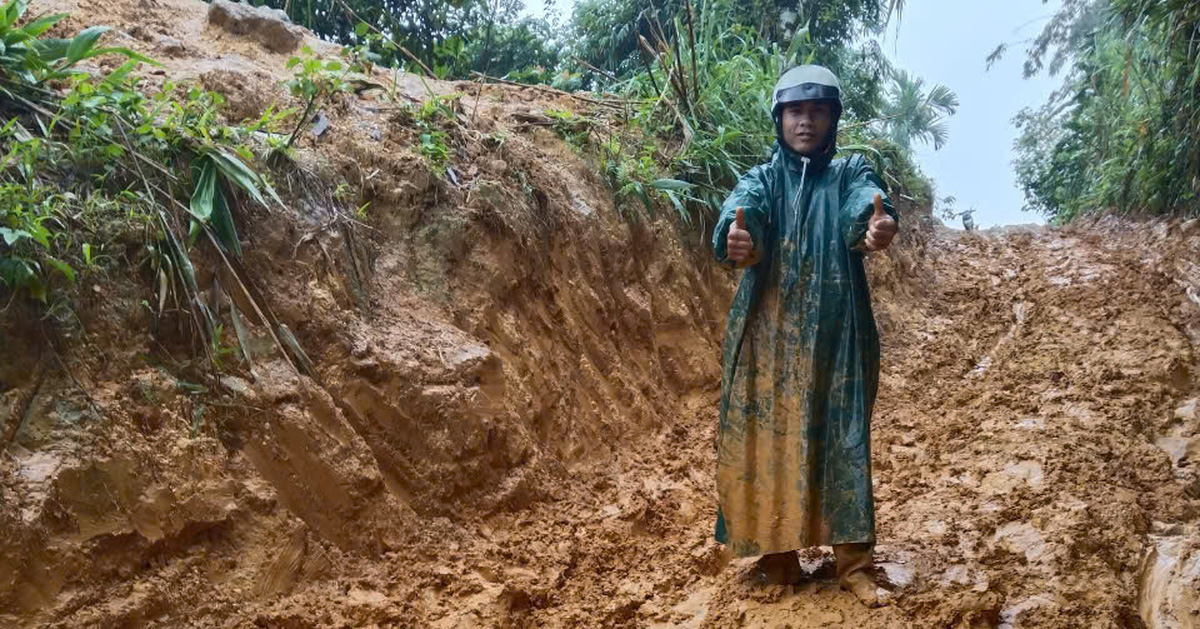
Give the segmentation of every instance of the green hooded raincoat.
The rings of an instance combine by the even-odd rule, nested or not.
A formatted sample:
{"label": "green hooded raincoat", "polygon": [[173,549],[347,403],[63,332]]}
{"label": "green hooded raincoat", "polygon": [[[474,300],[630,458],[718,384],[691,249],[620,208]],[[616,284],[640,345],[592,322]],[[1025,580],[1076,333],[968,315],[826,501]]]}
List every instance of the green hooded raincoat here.
{"label": "green hooded raincoat", "polygon": [[811,160],[801,185],[803,165],[798,155],[777,144],[772,160],[747,172],[726,201],[713,235],[716,258],[727,262],[726,237],[737,207],[742,207],[760,261],[745,270],[730,312],[724,349],[718,449],[719,511],[715,538],[743,557],[820,545],[874,542],[874,512],[870,464],[870,420],[877,389],[880,349],[861,252],[855,249],[863,242],[876,193],[883,196],[886,212],[898,218],[879,180],[861,155],[831,161],[831,155]]}

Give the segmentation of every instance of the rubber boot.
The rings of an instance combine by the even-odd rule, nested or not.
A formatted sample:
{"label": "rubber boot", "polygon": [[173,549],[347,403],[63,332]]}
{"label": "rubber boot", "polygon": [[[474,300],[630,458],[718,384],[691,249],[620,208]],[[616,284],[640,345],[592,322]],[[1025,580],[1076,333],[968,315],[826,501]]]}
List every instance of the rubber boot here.
{"label": "rubber boot", "polygon": [[842,589],[852,592],[866,607],[875,608],[882,606],[885,602],[877,585],[870,574],[873,564],[872,557],[873,545],[866,543],[842,544],[833,546],[837,567],[839,583]]}

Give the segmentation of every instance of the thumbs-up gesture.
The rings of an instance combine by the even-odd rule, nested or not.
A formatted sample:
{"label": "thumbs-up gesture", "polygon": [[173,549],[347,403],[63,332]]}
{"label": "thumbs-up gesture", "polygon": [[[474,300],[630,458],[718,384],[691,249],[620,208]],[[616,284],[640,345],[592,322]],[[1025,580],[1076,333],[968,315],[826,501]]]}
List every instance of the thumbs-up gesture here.
{"label": "thumbs-up gesture", "polygon": [[727,254],[729,259],[740,264],[739,266],[752,261],[754,246],[751,235],[746,226],[743,207],[737,207],[734,222],[730,225],[727,236]]}
{"label": "thumbs-up gesture", "polygon": [[884,211],[881,195],[875,194],[874,199],[874,212],[868,220],[868,226],[864,244],[869,251],[881,251],[887,249],[898,231],[898,227],[896,221]]}

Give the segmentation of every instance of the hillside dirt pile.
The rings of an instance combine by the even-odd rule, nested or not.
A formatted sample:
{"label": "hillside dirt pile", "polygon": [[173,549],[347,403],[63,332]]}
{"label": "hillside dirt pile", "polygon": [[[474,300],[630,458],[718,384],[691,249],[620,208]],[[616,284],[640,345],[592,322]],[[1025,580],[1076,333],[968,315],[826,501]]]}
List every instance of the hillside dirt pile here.
{"label": "hillside dirt pile", "polygon": [[[302,140],[297,165],[275,176],[288,208],[243,209],[244,265],[275,316],[292,330],[313,364],[311,376],[296,373],[213,260],[198,259],[198,278],[226,322],[236,307],[248,320],[253,366],[227,358],[225,370],[206,380],[189,364],[190,341],[140,304],[151,295],[149,278],[117,278],[79,297],[77,326],[64,329],[10,314],[0,326],[0,437],[0,625],[27,627],[524,627],[1200,627],[1200,432],[1195,345],[1200,339],[1199,231],[1191,223],[1101,223],[1065,230],[1033,229],[962,234],[934,227],[926,212],[903,207],[901,243],[868,262],[885,349],[873,436],[881,569],[892,590],[890,606],[867,611],[833,582],[828,548],[802,554],[812,578],[786,588],[756,583],[749,561],[732,561],[712,539],[720,342],[735,275],[711,262],[696,232],[667,220],[624,219],[598,166],[534,121],[547,109],[591,111],[592,103],[532,88],[429,81],[433,94],[463,93],[448,133],[452,174],[439,175],[420,157],[411,109],[431,97],[414,77],[402,76],[394,103],[372,92],[341,98],[326,108],[330,130]],[[193,0],[48,0],[43,10],[72,10],[65,33],[99,22],[117,26],[120,42],[163,61],[144,78],[194,83],[225,94],[231,119],[252,117],[285,97],[286,57],[208,23],[208,5]],[[345,218],[332,191],[345,182],[370,202],[364,226]]]}

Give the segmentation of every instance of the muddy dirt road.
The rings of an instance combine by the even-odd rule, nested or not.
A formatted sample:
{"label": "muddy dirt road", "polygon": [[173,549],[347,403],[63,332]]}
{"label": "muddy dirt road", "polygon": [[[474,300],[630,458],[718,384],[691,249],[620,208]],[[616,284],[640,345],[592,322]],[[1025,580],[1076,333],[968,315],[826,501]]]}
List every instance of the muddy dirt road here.
{"label": "muddy dirt road", "polygon": [[[561,502],[544,504],[508,521],[491,522],[438,570],[448,571],[446,589],[497,590],[516,624],[540,625],[941,627],[1195,627],[1200,619],[1197,455],[1200,421],[1196,414],[1194,344],[1198,309],[1158,256],[1166,256],[1160,243],[1125,239],[1112,226],[1064,233],[1046,230],[966,237],[945,232],[930,245],[935,283],[895,313],[885,345],[882,387],[873,436],[881,563],[895,589],[893,606],[868,613],[827,579],[829,554],[808,554],[815,580],[790,588],[755,584],[747,561],[727,564],[709,539],[713,513],[712,451],[715,393],[697,394],[674,426],[625,450],[613,470],[593,472]],[[479,622],[502,621],[470,603],[479,593],[458,597],[443,591],[422,613],[449,626],[480,612]]]}
{"label": "muddy dirt road", "polygon": [[881,566],[894,587],[892,606],[868,613],[830,580],[829,552],[804,553],[814,579],[795,586],[771,587],[754,582],[749,561],[728,562],[711,539],[716,391],[697,391],[663,430],[621,445],[614,463],[601,469],[580,467],[544,501],[522,511],[461,523],[433,523],[422,555],[396,554],[383,563],[362,563],[360,574],[343,565],[341,580],[302,587],[282,600],[254,605],[256,618],[273,622],[414,622],[420,626],[919,627],[1197,627],[1200,557],[1195,525],[1200,499],[1196,462],[1200,423],[1195,404],[1195,342],[1200,310],[1186,297],[1188,279],[1173,280],[1183,248],[1167,253],[1161,242],[1180,243],[1176,232],[1159,241],[1120,236],[1121,229],[1102,226],[1080,231],[1036,231],[966,236],[942,232],[929,246],[935,281],[902,304],[882,304],[887,313],[882,390],[873,434]]}
{"label": "muddy dirt road", "polygon": [[[1178,227],[1108,224],[1067,231],[1036,230],[970,235],[939,231],[928,244],[926,284],[877,290],[877,310],[884,332],[884,362],[873,436],[880,566],[892,589],[890,606],[869,612],[834,584],[828,549],[801,553],[812,577],[791,587],[756,583],[749,560],[730,561],[711,538],[715,507],[713,444],[718,394],[715,381],[658,401],[677,400],[665,420],[615,421],[593,448],[542,454],[499,482],[499,499],[440,513],[422,503],[438,486],[410,491],[404,466],[436,451],[411,452],[414,426],[374,434],[371,422],[403,420],[365,386],[324,390],[260,370],[260,380],[284,392],[254,403],[278,408],[256,416],[244,444],[188,435],[188,424],[165,414],[145,444],[121,423],[100,426],[100,444],[85,458],[80,436],[10,450],[4,462],[4,512],[3,583],[14,605],[0,611],[0,624],[36,627],[601,627],[1110,628],[1193,629],[1200,626],[1200,479],[1195,344],[1200,335],[1194,253]],[[102,408],[118,398],[101,388],[96,395]],[[130,422],[148,423],[134,403]],[[380,461],[385,477],[361,466]],[[154,383],[139,375],[133,385],[146,389]],[[172,407],[147,397],[146,408]]]}
{"label": "muddy dirt road", "polygon": [[[978,236],[944,235],[931,246],[936,283],[889,326],[874,444],[882,566],[896,589],[894,606],[868,613],[821,577],[798,587],[763,587],[751,580],[747,563],[724,564],[708,536],[712,516],[713,395],[697,396],[675,426],[625,451],[611,477],[601,474],[565,504],[546,504],[512,522],[493,523],[519,561],[493,563],[499,574],[517,564],[529,585],[509,593],[510,601],[521,601],[532,624],[629,623],[670,627],[995,627],[1138,627],[1143,618],[1154,627],[1196,627],[1200,578],[1196,556],[1196,443],[1200,434],[1194,399],[1196,306],[1134,246],[1101,228],[1098,232],[1039,232]],[[1141,570],[1148,550],[1165,539],[1176,545],[1173,557],[1150,562],[1170,564],[1150,587],[1152,570]],[[487,587],[468,555],[454,565],[455,587],[474,580]],[[808,556],[822,577],[828,557]],[[466,544],[494,547],[494,540]]]}
{"label": "muddy dirt road", "polygon": [[[749,560],[730,561],[713,540],[716,382],[685,392],[667,421],[628,425],[604,444],[605,453],[564,455],[505,482],[507,503],[438,516],[386,509],[404,487],[384,489],[363,470],[343,505],[322,512],[320,503],[340,494],[335,471],[355,460],[354,441],[332,408],[319,415],[340,449],[323,451],[289,417],[329,405],[309,384],[279,400],[271,435],[249,446],[251,461],[215,442],[171,433],[147,455],[170,460],[162,473],[191,475],[165,489],[146,489],[131,509],[90,499],[115,482],[128,484],[139,468],[114,454],[134,433],[114,438],[90,464],[57,463],[63,446],[9,456],[4,496],[25,505],[5,533],[20,534],[0,556],[14,568],[5,575],[19,607],[0,611],[0,620],[29,627],[601,627],[1110,628],[1193,629],[1200,626],[1200,486],[1195,344],[1200,337],[1200,312],[1192,242],[1177,226],[1105,224],[1067,231],[1032,230],[970,235],[939,230],[928,244],[924,286],[879,286],[876,309],[884,332],[883,375],[873,435],[880,566],[892,587],[890,606],[869,612],[834,584],[828,549],[802,553],[812,578],[791,587],[756,583]],[[353,545],[377,526],[388,532],[380,549]],[[30,497],[48,487],[45,507]]]}

